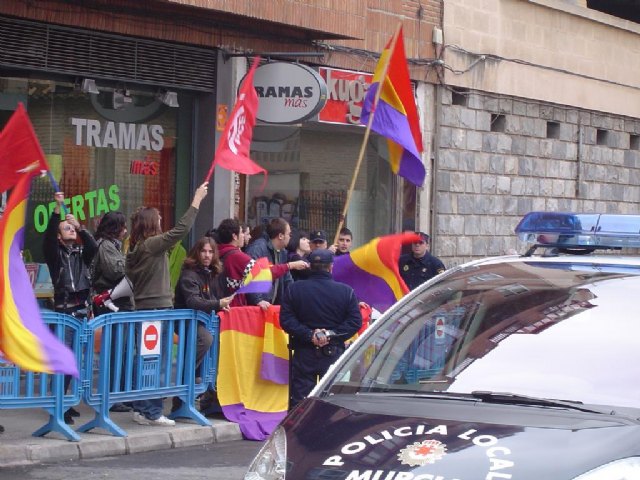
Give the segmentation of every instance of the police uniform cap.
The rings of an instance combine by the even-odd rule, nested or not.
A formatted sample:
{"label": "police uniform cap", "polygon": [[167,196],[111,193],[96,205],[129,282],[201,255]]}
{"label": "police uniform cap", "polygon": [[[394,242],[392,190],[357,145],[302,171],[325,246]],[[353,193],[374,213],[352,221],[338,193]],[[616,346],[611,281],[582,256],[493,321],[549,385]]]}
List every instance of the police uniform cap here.
{"label": "police uniform cap", "polygon": [[327,239],[326,234],[324,230],[315,230],[317,231],[312,231],[312,232],[309,238],[311,242],[322,242],[327,241]]}
{"label": "police uniform cap", "polygon": [[327,265],[333,263],[333,259],[334,255],[330,250],[326,249],[315,249],[309,256],[309,260],[311,264],[322,264]]}

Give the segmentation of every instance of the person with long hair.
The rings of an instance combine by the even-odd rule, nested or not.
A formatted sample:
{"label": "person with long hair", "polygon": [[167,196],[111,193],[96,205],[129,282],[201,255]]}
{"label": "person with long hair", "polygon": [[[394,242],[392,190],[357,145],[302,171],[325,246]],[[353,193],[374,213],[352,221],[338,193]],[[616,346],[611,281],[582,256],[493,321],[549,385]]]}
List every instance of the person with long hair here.
{"label": "person with long hair", "polygon": [[[161,226],[161,217],[158,210],[152,207],[141,207],[133,214],[131,222],[130,250],[126,258],[126,274],[133,284],[135,310],[158,309],[169,309],[173,307],[167,251],[187,235],[194,223],[201,202],[207,194],[208,182],[204,182],[196,190],[189,208],[175,226],[163,234]],[[133,419],[136,423],[147,425],[175,425],[174,421],[165,417],[162,413],[162,397],[156,399],[133,401],[134,414]]]}
{"label": "person with long hair", "polygon": [[[127,234],[126,219],[125,215],[119,211],[112,211],[104,215],[99,223],[94,237],[97,242],[97,252],[91,265],[91,276],[93,290],[98,294],[116,287],[125,276],[125,267],[126,259],[122,249],[123,241]],[[131,296],[125,296],[113,300],[114,305],[121,310],[130,311],[134,309]],[[96,309],[95,314],[109,313],[110,309],[99,305]]]}
{"label": "person with long hair", "polygon": [[[125,278],[125,267],[126,259],[122,249],[122,243],[127,234],[126,219],[125,215],[119,211],[113,211],[105,214],[100,221],[94,237],[97,241],[97,250],[90,267],[93,292],[98,295],[106,291],[110,291]],[[133,299],[127,295],[112,300],[114,305],[121,311],[133,311]],[[115,372],[116,362],[122,362],[122,358],[117,358],[116,345],[113,341],[111,352],[111,371]],[[127,412],[132,410],[128,404],[120,403],[115,403],[109,410],[113,412]],[[93,305],[95,316],[112,311],[104,305]],[[124,375],[120,387],[124,389]]]}
{"label": "person with long hair", "polygon": [[[175,308],[185,308],[203,311],[210,314],[222,310],[228,310],[234,295],[224,297],[221,280],[218,276],[222,274],[223,269],[218,252],[218,248],[214,239],[205,235],[198,240],[189,252],[183,264],[182,270],[175,289]],[[196,343],[196,362],[195,367],[197,371],[213,342],[213,337],[204,325],[199,323],[197,328]],[[174,397],[172,411],[176,410],[183,404],[179,397]]]}

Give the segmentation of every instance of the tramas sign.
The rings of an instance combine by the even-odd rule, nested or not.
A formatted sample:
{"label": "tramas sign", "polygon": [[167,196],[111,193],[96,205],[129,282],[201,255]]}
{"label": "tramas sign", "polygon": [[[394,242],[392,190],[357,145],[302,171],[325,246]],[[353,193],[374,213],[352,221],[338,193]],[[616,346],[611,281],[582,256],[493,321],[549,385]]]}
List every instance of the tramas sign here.
{"label": "tramas sign", "polygon": [[254,86],[259,99],[259,106],[256,119],[266,123],[283,124],[298,123],[316,115],[324,106],[326,99],[326,86],[324,81],[317,72],[305,65],[281,62],[266,63],[256,69],[254,77]]}

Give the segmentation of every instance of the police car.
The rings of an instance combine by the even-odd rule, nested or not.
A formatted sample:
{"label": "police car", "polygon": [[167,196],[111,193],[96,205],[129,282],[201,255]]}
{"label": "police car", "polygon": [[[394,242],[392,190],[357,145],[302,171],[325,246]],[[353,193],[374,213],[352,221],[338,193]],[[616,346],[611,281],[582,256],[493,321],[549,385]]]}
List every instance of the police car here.
{"label": "police car", "polygon": [[522,219],[515,232],[531,246],[524,255],[477,260],[445,272],[403,298],[381,317],[342,357],[313,392],[286,417],[256,457],[244,479],[249,480],[301,479],[318,480],[541,480],[640,480],[640,257],[621,256],[616,250],[640,247],[640,216],[535,212]]}

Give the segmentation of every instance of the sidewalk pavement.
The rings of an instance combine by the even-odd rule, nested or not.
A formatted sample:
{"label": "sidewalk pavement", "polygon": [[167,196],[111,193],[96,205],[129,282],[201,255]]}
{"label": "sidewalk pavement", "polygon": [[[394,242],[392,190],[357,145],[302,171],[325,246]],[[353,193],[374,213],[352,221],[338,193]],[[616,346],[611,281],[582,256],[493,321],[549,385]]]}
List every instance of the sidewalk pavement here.
{"label": "sidewalk pavement", "polygon": [[[162,426],[140,425],[133,421],[131,412],[111,413],[110,416],[114,422],[127,432],[128,437],[116,437],[101,429],[95,429],[86,433],[78,433],[81,438],[79,442],[69,441],[63,436],[57,433],[50,433],[42,437],[35,437],[31,435],[48,421],[48,413],[42,409],[0,409],[0,423],[5,429],[4,433],[0,433],[0,467],[46,463],[129,454],[141,452],[194,446],[242,439],[239,426],[220,418],[207,418],[213,426],[200,426],[191,420],[181,419],[177,420],[175,426]],[[81,414],[71,427],[77,427],[93,419],[93,410],[82,403],[75,407]],[[166,414],[170,411],[171,399],[166,399],[164,405]]]}

